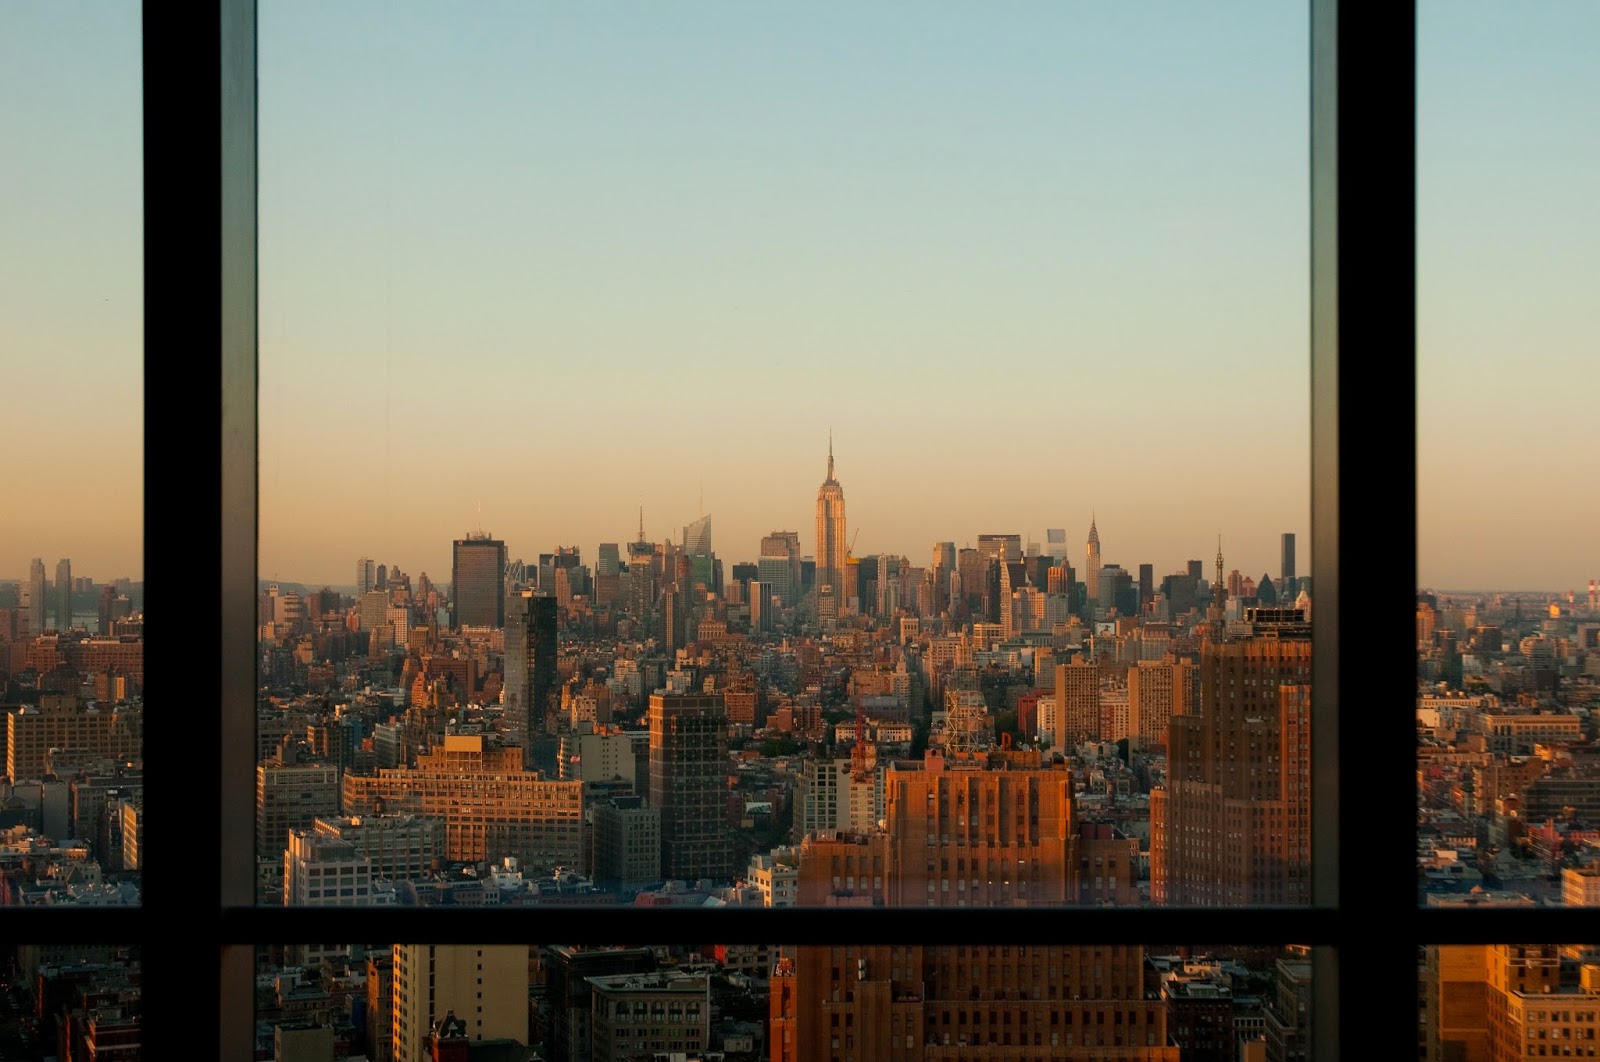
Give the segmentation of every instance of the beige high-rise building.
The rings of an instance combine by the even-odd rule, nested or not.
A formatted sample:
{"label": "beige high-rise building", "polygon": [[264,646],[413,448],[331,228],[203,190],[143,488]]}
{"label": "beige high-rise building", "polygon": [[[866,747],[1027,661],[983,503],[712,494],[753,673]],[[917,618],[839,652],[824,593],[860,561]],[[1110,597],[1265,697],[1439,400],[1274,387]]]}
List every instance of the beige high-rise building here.
{"label": "beige high-rise building", "polygon": [[283,854],[288,847],[290,829],[311,829],[318,817],[331,818],[339,813],[339,767],[319,763],[298,764],[264,763],[256,767],[256,832],[258,857],[280,866]]}
{"label": "beige high-rise building", "polygon": [[[816,523],[817,539],[815,584],[818,590],[818,622],[835,620],[847,600],[845,583],[848,545],[844,499],[841,487],[835,477],[830,433],[827,478],[818,490],[816,506]],[[832,587],[832,614],[824,615],[821,590],[826,587]]]}
{"label": "beige high-rise building", "polygon": [[1099,740],[1101,717],[1100,669],[1097,663],[1080,659],[1064,664],[1056,664],[1054,681],[1055,699],[1055,745],[1069,747],[1085,740]]}
{"label": "beige high-rise building", "polygon": [[1196,688],[1196,667],[1191,663],[1169,655],[1160,661],[1143,660],[1128,671],[1129,729],[1141,747],[1166,746],[1171,717],[1193,714]]}
{"label": "beige high-rise building", "polygon": [[1600,966],[1590,945],[1520,944],[1516,945],[1429,945],[1425,950],[1419,988],[1419,1058],[1428,1062],[1510,1062],[1530,1057],[1596,1057],[1600,1052]]}
{"label": "beige high-rise building", "polygon": [[529,954],[527,945],[430,945],[396,944],[393,951],[392,1032],[395,1062],[428,1062],[423,1042],[435,1025],[450,1015],[465,1023],[467,1038],[472,1041],[506,1039],[529,1043]]}
{"label": "beige high-rise building", "polygon": [[14,785],[21,780],[42,778],[46,768],[46,756],[51,748],[82,750],[88,757],[122,762],[142,760],[142,708],[135,706],[106,709],[81,703],[71,694],[42,694],[39,706],[25,706],[7,713],[3,719],[6,728],[5,763],[7,780]]}
{"label": "beige high-rise building", "polygon": [[344,810],[349,816],[375,815],[380,800],[386,812],[404,812],[444,820],[447,859],[497,862],[507,856],[516,857],[526,871],[536,874],[561,866],[584,867],[586,842],[583,833],[582,782],[547,780],[538,772],[522,769],[522,749],[516,746],[487,747],[482,735],[447,735],[441,750],[418,756],[416,768],[380,769],[375,776],[345,775],[343,788]]}

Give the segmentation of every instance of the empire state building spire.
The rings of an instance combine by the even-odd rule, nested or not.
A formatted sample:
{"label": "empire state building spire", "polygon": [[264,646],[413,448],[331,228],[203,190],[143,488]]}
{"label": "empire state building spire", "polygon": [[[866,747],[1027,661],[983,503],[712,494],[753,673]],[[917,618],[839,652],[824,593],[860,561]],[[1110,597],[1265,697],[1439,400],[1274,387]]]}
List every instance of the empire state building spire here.
{"label": "empire state building spire", "polygon": [[834,462],[830,429],[827,478],[819,488],[816,501],[816,584],[818,591],[818,621],[830,625],[852,596],[850,587],[846,587],[847,565],[847,550],[845,504],[842,488],[834,476]]}

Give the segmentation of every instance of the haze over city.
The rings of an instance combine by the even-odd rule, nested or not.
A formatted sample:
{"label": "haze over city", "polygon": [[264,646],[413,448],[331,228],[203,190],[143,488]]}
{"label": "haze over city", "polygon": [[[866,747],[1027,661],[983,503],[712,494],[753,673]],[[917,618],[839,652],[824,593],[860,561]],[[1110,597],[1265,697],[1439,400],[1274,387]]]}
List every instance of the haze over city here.
{"label": "haze over city", "polygon": [[[1064,526],[1079,538],[1093,510],[1122,558],[1185,559],[1221,531],[1246,572],[1269,567],[1273,531],[1308,528],[1305,15],[1297,5],[921,12],[913,22],[876,8],[782,25],[710,4],[663,12],[501,8],[469,22],[417,5],[282,5],[262,11],[262,575],[344,584],[352,556],[381,554],[433,572],[451,539],[481,521],[524,551],[626,538],[641,501],[659,534],[697,517],[700,482],[729,552],[773,528],[801,523],[828,427],[836,430],[865,551],[919,552],[933,539]],[[1514,11],[1496,4],[1419,5],[1419,561],[1425,586],[1581,590],[1593,567],[1573,505],[1583,505],[1583,417],[1555,413],[1557,397],[1592,392],[1593,203],[1600,123],[1585,51],[1600,12],[1583,3]],[[23,437],[54,438],[55,463],[22,462],[10,489],[29,526],[0,538],[0,578],[22,578],[31,558],[66,556],[98,578],[140,577],[141,278],[138,4],[9,4],[0,15],[0,124],[29,164],[0,173],[0,221],[11,235],[0,294],[24,395],[72,394],[96,430],[56,434],[52,402],[17,402],[10,413]],[[78,489],[63,491],[50,468],[72,466]]]}

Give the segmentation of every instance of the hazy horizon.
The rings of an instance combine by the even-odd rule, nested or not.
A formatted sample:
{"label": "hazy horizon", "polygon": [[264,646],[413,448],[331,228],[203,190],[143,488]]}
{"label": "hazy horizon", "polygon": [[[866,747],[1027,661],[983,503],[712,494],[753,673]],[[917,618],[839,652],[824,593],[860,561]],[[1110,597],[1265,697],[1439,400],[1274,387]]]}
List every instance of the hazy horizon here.
{"label": "hazy horizon", "polygon": [[[526,559],[557,546],[633,539],[641,502],[650,539],[676,538],[705,505],[726,562],[754,558],[761,534],[786,527],[814,553],[814,500],[831,427],[857,555],[891,551],[922,563],[933,541],[1065,526],[1075,564],[1093,512],[1110,562],[1169,571],[1224,544],[1227,569],[1277,574],[1277,535],[1296,531],[1301,573],[1309,573],[1307,21],[1303,6],[1248,3],[1221,8],[1029,6],[998,12],[825,9],[798,16],[698,2],[668,9],[486,5],[473,14],[420,4],[283,2],[260,11],[261,573],[344,584],[362,554],[440,578],[453,540],[481,523]],[[1525,10],[1428,0],[1418,7],[1418,541],[1421,584],[1581,590],[1600,570],[1586,543],[1587,433],[1581,398],[1598,379],[1589,295],[1600,275],[1592,186],[1600,165],[1600,91],[1582,43],[1600,29],[1600,7],[1570,2]],[[23,2],[0,7],[0,128],[25,164],[0,171],[0,221],[14,249],[0,278],[0,316],[25,366],[12,426],[49,459],[14,462],[0,578],[25,578],[29,559],[71,557],[75,575],[142,580],[142,197],[138,5]]]}

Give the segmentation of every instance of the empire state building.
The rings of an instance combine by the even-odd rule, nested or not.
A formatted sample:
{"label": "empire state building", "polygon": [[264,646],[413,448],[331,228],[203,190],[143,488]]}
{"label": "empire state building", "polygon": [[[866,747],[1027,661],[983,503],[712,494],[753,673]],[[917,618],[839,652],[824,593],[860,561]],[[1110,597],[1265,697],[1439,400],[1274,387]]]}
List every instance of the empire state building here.
{"label": "empire state building", "polygon": [[844,604],[847,545],[845,507],[842,489],[835,478],[830,432],[827,477],[818,491],[816,506],[817,545],[816,554],[816,580],[819,623],[827,624],[836,619]]}

